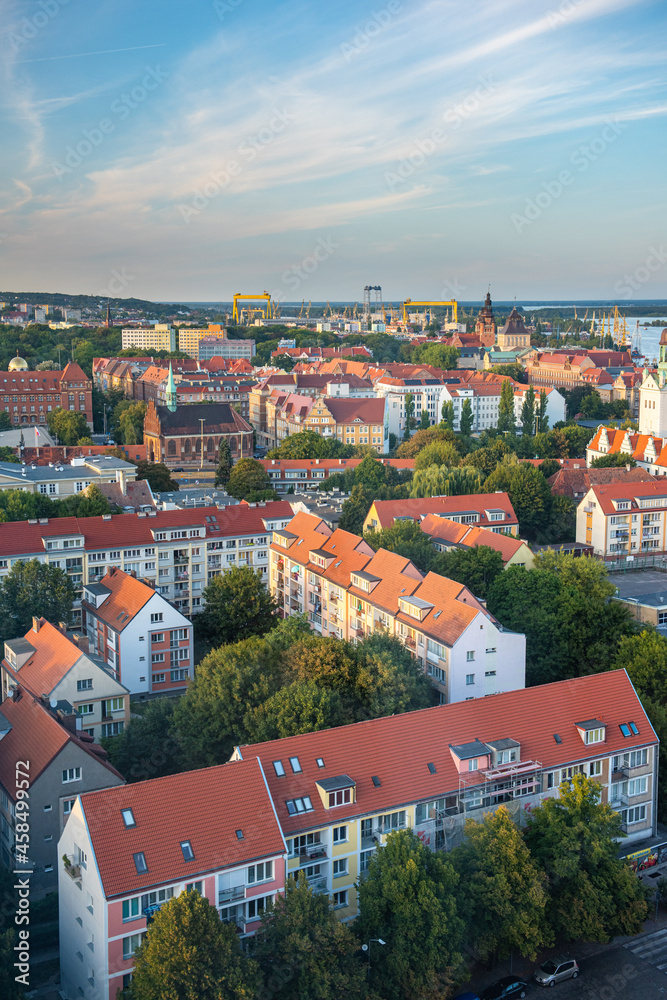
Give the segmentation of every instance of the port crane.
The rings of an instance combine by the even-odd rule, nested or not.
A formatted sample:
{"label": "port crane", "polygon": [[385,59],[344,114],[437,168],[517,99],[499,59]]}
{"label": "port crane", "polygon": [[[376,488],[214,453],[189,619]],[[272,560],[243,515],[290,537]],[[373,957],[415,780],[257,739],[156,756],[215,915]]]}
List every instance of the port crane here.
{"label": "port crane", "polygon": [[414,301],[410,299],[406,299],[402,304],[403,321],[407,324],[409,321],[409,314],[415,307],[419,310],[419,307],[430,308],[436,308],[451,307],[452,313],[452,322],[456,323],[458,320],[458,304],[457,300],[438,301]]}
{"label": "port crane", "polygon": [[255,294],[249,294],[235,293],[233,296],[233,320],[235,323],[239,322],[239,311],[238,304],[240,301],[251,302],[263,301],[267,304],[261,311],[263,316],[268,319],[273,318],[273,311],[271,294],[265,290],[263,293]]}

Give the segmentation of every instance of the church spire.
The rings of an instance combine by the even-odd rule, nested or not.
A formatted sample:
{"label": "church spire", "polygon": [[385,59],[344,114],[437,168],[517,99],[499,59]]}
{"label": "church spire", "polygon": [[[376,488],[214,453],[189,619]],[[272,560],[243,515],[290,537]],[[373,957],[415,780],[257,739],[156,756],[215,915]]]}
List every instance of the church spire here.
{"label": "church spire", "polygon": [[170,360],[169,373],[166,385],[166,403],[167,407],[171,412],[175,412],[177,408],[177,389],[173,374],[172,365]]}

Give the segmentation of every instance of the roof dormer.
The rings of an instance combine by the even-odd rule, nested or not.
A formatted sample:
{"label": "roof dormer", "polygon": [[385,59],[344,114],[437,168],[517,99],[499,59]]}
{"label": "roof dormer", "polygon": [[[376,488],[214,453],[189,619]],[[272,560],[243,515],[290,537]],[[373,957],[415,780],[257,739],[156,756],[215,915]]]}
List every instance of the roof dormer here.
{"label": "roof dormer", "polygon": [[476,739],[468,743],[456,746],[449,745],[450,752],[459,773],[488,769],[491,752],[487,746],[478,739]]}
{"label": "roof dormer", "polygon": [[298,537],[297,535],[284,529],[273,531],[273,542],[286,549],[288,549]]}
{"label": "roof dormer", "polygon": [[22,637],[18,637],[4,642],[4,654],[5,658],[12,668],[18,671],[32,656],[35,653],[36,649],[32,644]]}
{"label": "roof dormer", "polygon": [[423,621],[427,614],[434,608],[433,604],[417,597],[399,597],[399,610],[413,618]]}
{"label": "roof dormer", "polygon": [[329,778],[322,778],[315,782],[320,798],[325,809],[329,809],[356,802],[356,782],[347,775],[343,774]]}
{"label": "roof dormer", "polygon": [[359,571],[351,574],[351,585],[365,592],[370,593],[380,581],[381,579],[363,571]]}
{"label": "roof dormer", "polygon": [[486,745],[491,751],[491,765],[494,767],[505,764],[516,763],[520,761],[520,743],[510,738],[496,739],[498,740],[486,741]]}
{"label": "roof dormer", "polygon": [[605,742],[606,736],[606,724],[596,719],[591,719],[576,723],[577,730],[584,744],[588,745]]}

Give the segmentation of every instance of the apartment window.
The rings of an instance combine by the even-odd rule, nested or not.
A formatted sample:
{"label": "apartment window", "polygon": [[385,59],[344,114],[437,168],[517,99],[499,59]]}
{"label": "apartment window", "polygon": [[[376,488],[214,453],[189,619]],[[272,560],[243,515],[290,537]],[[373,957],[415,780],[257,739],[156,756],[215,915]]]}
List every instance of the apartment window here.
{"label": "apartment window", "polygon": [[273,861],[266,862],[257,864],[249,867],[247,871],[247,880],[248,884],[254,884],[263,881],[272,880],[274,876],[273,869]]}
{"label": "apartment window", "polygon": [[153,653],[151,657],[152,663],[160,663],[164,662],[164,653]]}
{"label": "apartment window", "polygon": [[629,797],[647,793],[648,781],[647,775],[639,778],[629,780],[627,783],[627,793]]}
{"label": "apartment window", "polygon": [[376,853],[375,850],[369,850],[360,853],[360,872],[367,871],[370,865],[370,861],[373,855]]}
{"label": "apartment window", "polygon": [[635,824],[646,820],[646,805],[640,805],[622,811],[621,816],[624,824],[629,825]]}
{"label": "apartment window", "polygon": [[151,623],[156,623],[163,622],[163,613],[159,612],[160,613],[151,613]]}
{"label": "apartment window", "polygon": [[81,715],[93,714],[94,710],[94,706],[93,702],[88,704],[84,704],[80,705],[78,710]]}
{"label": "apartment window", "polygon": [[284,766],[280,760],[276,761],[273,761],[273,766],[277,777],[284,776],[285,774]]}
{"label": "apartment window", "polygon": [[589,777],[595,777],[600,776],[602,771],[602,762],[598,760],[589,763]]}
{"label": "apartment window", "polygon": [[140,897],[135,897],[128,900],[124,900],[122,904],[122,918],[124,922],[136,919],[141,916],[140,903]]}
{"label": "apartment window", "polygon": [[144,934],[134,934],[123,938],[123,959],[127,960],[134,956],[135,952],[139,948]]}
{"label": "apartment window", "polygon": [[405,811],[398,811],[393,813],[383,815],[378,817],[378,822],[382,833],[387,833],[391,831],[405,828],[406,824],[406,815]]}
{"label": "apartment window", "polygon": [[116,711],[120,711],[124,709],[124,701],[122,697],[109,699],[107,702],[108,709],[112,712]]}
{"label": "apartment window", "polygon": [[[63,814],[66,818],[70,814],[74,803],[77,800],[73,799],[63,800]],[[51,811],[51,806],[49,806],[47,811]],[[45,806],[45,812],[47,809]]]}
{"label": "apartment window", "polygon": [[203,896],[203,881],[195,881],[197,882],[187,883],[186,886],[186,891],[190,892],[191,891],[197,892],[199,895]]}
{"label": "apartment window", "polygon": [[164,640],[164,633],[160,632],[151,634],[151,641],[154,643],[162,643]]}
{"label": "apartment window", "polygon": [[152,674],[152,683],[157,684],[164,683],[165,679],[165,673],[161,673],[159,674]]}
{"label": "apartment window", "polygon": [[333,832],[333,844],[347,842],[348,838],[347,830],[347,826],[343,825],[344,826],[334,827]]}
{"label": "apartment window", "polygon": [[590,730],[586,731],[585,736],[585,744],[589,744],[601,742],[604,740],[604,736],[605,732],[604,728],[597,728],[599,729]]}
{"label": "apartment window", "polygon": [[288,759],[290,759],[290,763],[293,773],[300,773],[302,770],[298,757],[292,757]]}
{"label": "apartment window", "polygon": [[472,674],[467,674],[466,677],[466,684],[467,686],[474,685],[475,681],[475,675],[474,673]]}
{"label": "apartment window", "polygon": [[340,789],[330,793],[328,797],[328,808],[331,808],[345,804],[349,804],[352,800],[351,793],[351,788],[346,788],[344,789]]}
{"label": "apartment window", "polygon": [[342,858],[340,859],[335,859],[333,862],[333,878],[340,877],[348,874],[348,858]]}
{"label": "apartment window", "polygon": [[62,771],[62,783],[72,782],[81,780],[82,774],[82,769],[80,766],[66,769]]}
{"label": "apartment window", "polygon": [[475,657],[474,651],[467,651],[466,656],[467,663],[468,662],[474,661]]}
{"label": "apartment window", "polygon": [[257,897],[248,901],[247,906],[247,916],[248,920],[253,920],[258,919],[263,915],[272,899],[272,895],[261,897]]}
{"label": "apartment window", "polygon": [[82,691],[91,690],[93,686],[93,682],[91,678],[87,679],[77,680],[77,691]]}
{"label": "apartment window", "polygon": [[295,815],[302,812],[313,811],[312,803],[310,797],[305,796],[303,797],[286,801],[286,805],[289,815]]}
{"label": "apartment window", "polygon": [[187,668],[180,669],[172,670],[171,669],[170,676],[172,682],[177,682],[186,680],[189,676],[189,669]]}

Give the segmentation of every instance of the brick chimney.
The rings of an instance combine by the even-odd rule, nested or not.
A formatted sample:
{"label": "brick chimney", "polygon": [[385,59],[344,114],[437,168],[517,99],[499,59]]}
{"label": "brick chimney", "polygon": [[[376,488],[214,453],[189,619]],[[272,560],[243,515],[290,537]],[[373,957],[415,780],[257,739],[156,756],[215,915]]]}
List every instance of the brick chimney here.
{"label": "brick chimney", "polygon": [[41,627],[41,621],[39,617],[33,616],[32,619],[32,628],[37,634]]}
{"label": "brick chimney", "polygon": [[89,638],[79,633],[75,633],[72,638],[74,642],[80,650],[84,653],[89,653]]}

